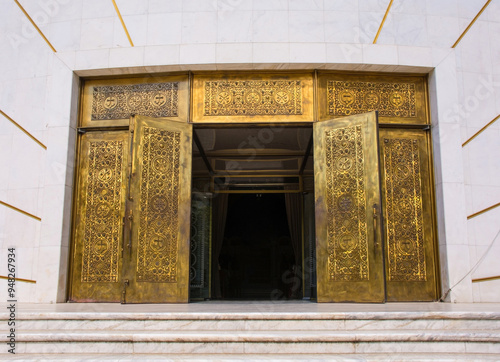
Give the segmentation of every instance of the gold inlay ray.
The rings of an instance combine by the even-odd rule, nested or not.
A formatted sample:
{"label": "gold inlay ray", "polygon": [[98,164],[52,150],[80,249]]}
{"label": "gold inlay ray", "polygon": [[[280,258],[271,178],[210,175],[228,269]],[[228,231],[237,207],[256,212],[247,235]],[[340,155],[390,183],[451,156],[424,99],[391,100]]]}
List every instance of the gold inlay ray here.
{"label": "gold inlay ray", "polygon": [[452,46],[452,48],[455,48],[459,43],[462,39],[467,33],[479,17],[489,4],[491,1],[492,0],[487,0],[487,1],[485,4],[478,13],[473,19],[469,25],[468,25],[464,31]]}
{"label": "gold inlay ray", "polygon": [[18,0],[14,0],[21,10],[25,15],[41,36],[49,46],[52,50],[53,52],[57,52],[56,50],[50,42],[45,36],[43,33],[23,7],[19,2]]}
{"label": "gold inlay ray", "polygon": [[1,110],[0,109],[0,114],[1,114],[10,121],[17,127],[22,131],[29,137],[43,148],[44,148],[46,151],[47,147],[30,133],[16,122],[9,116]]}

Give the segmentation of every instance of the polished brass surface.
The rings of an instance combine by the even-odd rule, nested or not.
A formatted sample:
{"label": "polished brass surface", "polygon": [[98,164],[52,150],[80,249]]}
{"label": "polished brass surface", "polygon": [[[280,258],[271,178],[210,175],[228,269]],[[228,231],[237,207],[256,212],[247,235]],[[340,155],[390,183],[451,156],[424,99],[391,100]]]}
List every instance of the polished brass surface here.
{"label": "polished brass surface", "polygon": [[410,130],[384,129],[380,131],[380,149],[382,168],[382,175],[383,205],[385,224],[385,240],[387,299],[391,301],[431,301],[436,299],[436,271],[434,229],[434,220],[432,208],[432,186],[430,182],[430,165],[428,151],[428,135],[426,131]]}
{"label": "polished brass surface", "polygon": [[122,239],[122,222],[125,211],[126,183],[128,155],[128,132],[121,131],[117,132],[98,132],[82,135],[80,152],[81,158],[80,167],[78,171],[77,198],[78,210],[75,216],[75,221],[72,272],[72,280],[70,300],[75,301],[83,301],[116,302],[120,301],[121,287],[119,282],[122,265],[121,255]]}
{"label": "polished brass surface", "polygon": [[130,116],[135,114],[159,118],[186,121],[188,111],[188,77],[183,75],[163,77],[147,77],[126,79],[104,80],[90,80],[85,82],[83,90],[82,111],[80,122],[80,127],[128,126]]}
{"label": "polished brass surface", "polygon": [[318,102],[319,120],[323,120],[368,112],[375,110],[379,112],[379,123],[411,123],[422,124],[429,123],[426,110],[427,102],[425,91],[425,78],[416,76],[402,76],[398,77],[381,75],[359,75],[328,73],[319,73],[318,84]]}
{"label": "polished brass surface", "polygon": [[[189,286],[200,289],[199,298],[206,297],[206,286],[199,288],[201,273],[206,276],[206,265],[192,263],[202,255],[190,248],[190,211],[197,209],[191,205],[191,178],[200,175],[206,178],[200,190],[218,193],[269,193],[310,191],[315,190],[317,286],[318,302],[339,302],[426,301],[436,299],[438,283],[432,164],[426,81],[422,76],[332,73],[317,71],[313,73],[200,73],[193,76],[178,75],[107,80],[87,80],[83,83],[76,187],[71,279],[69,299],[73,301],[121,301],[125,303],[159,302],[188,302]],[[307,151],[311,125],[314,129],[312,161],[300,164]],[[214,184],[215,177],[239,178],[230,189]],[[284,190],[289,180],[280,182],[279,177],[299,177],[297,188]],[[199,138],[197,145],[192,146],[192,126],[195,122]],[[211,176],[201,161],[203,152],[212,170]],[[305,183],[298,175],[304,166]],[[190,266],[195,268],[197,277],[190,276]],[[129,122],[130,113],[140,114]],[[314,294],[313,277],[309,282]]]}
{"label": "polished brass surface", "polygon": [[238,73],[228,74],[223,73],[217,74],[195,74],[193,84],[193,101],[192,105],[193,122],[223,122],[232,123],[241,122],[245,123],[256,122],[313,122],[313,79],[312,74],[296,74],[290,73],[262,74]]}
{"label": "polished brass surface", "polygon": [[191,195],[191,156],[192,126],[189,124],[166,120],[159,120],[141,116],[136,116],[131,119],[132,125],[133,145],[130,193],[133,197],[128,203],[128,208],[132,211],[133,217],[130,236],[130,248],[125,250],[124,260],[128,260],[124,268],[123,279],[128,279],[130,284],[127,288],[125,302],[130,303],[146,302],[150,303],[187,302],[189,285],[189,246]]}
{"label": "polished brass surface", "polygon": [[319,302],[381,302],[385,300],[384,285],[383,257],[381,245],[375,242],[381,238],[379,222],[373,222],[380,200],[377,117],[375,112],[338,119],[314,123],[314,151],[317,270],[318,285],[317,298]]}

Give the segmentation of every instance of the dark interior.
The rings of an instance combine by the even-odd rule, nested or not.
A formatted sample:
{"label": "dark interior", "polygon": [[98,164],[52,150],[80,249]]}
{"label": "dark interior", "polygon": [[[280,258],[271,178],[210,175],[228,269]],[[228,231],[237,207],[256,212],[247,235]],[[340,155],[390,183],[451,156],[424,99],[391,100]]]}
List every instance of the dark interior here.
{"label": "dark interior", "polygon": [[297,297],[297,281],[293,276],[294,253],[290,237],[287,220],[284,194],[258,193],[256,194],[230,194],[228,200],[228,213],[223,245],[219,260],[220,268],[222,299],[291,299]]}

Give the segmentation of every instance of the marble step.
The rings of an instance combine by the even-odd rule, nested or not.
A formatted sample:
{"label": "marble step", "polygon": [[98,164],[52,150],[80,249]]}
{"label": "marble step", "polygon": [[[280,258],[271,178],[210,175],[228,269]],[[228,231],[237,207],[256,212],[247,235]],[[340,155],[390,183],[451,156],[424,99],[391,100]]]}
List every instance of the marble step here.
{"label": "marble step", "polygon": [[105,353],[109,354],[122,353],[187,353],[191,354],[208,353],[278,353],[315,354],[327,353],[338,354],[411,352],[416,353],[483,353],[500,355],[500,331],[481,332],[477,331],[424,330],[408,331],[393,330],[363,331],[231,331],[161,331],[153,332],[145,330],[125,331],[110,331],[62,330],[58,331],[19,331],[16,344],[18,353],[27,354],[62,353]]}
{"label": "marble step", "polygon": [[500,330],[500,313],[479,312],[459,313],[419,312],[352,313],[300,313],[296,314],[278,313],[253,313],[248,314],[236,313],[219,313],[215,314],[199,313],[78,313],[26,313],[20,312],[18,318],[19,327],[24,330],[129,330],[194,330],[259,331],[302,330],[307,331],[392,330],[416,330],[420,329],[431,330]]}
{"label": "marble step", "polygon": [[261,362],[279,361],[302,362],[364,362],[368,361],[381,362],[398,362],[402,361],[435,362],[469,362],[498,361],[500,355],[477,353],[463,353],[459,355],[455,353],[388,353],[370,354],[317,354],[313,356],[306,356],[294,354],[198,354],[194,355],[190,354],[117,354],[110,355],[96,354],[67,354],[17,355],[10,356],[8,361],[27,361],[50,362],[54,361],[63,362],[73,362],[77,361],[86,362],[100,362],[110,361],[131,362],[135,361],[148,362],[166,361],[169,362],[205,362],[209,361],[226,362]]}

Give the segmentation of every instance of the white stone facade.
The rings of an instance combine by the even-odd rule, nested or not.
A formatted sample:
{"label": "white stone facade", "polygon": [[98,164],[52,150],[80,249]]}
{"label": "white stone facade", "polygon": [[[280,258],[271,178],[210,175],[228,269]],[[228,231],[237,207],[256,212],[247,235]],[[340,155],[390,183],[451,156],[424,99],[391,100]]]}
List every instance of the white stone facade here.
{"label": "white stone facade", "polygon": [[[390,0],[115,0],[135,46],[130,45],[112,2],[105,0],[20,0],[21,4],[56,50],[52,51],[14,1],[3,2],[0,11],[0,109],[48,147],[46,151],[0,114],[0,200],[39,217],[41,222],[0,204],[0,275],[6,275],[7,249],[13,246],[17,248],[17,277],[36,280],[36,284],[18,282],[18,301],[37,303],[65,302],[66,297],[76,131],[79,93],[79,77],[190,70],[258,70],[319,69],[428,74],[434,153],[440,259],[443,293],[464,278],[449,294],[449,300],[456,302],[500,302],[500,280],[472,283],[472,279],[500,276],[500,264],[496,259],[500,253],[500,206],[468,220],[468,216],[500,202],[500,120],[495,122],[476,138],[462,148],[464,142],[500,114],[500,0],[492,1],[455,48],[451,47],[485,4],[487,0],[394,0],[376,44],[372,44]],[[6,301],[6,280],[0,280],[0,297]],[[467,275],[480,259],[480,265]]]}

